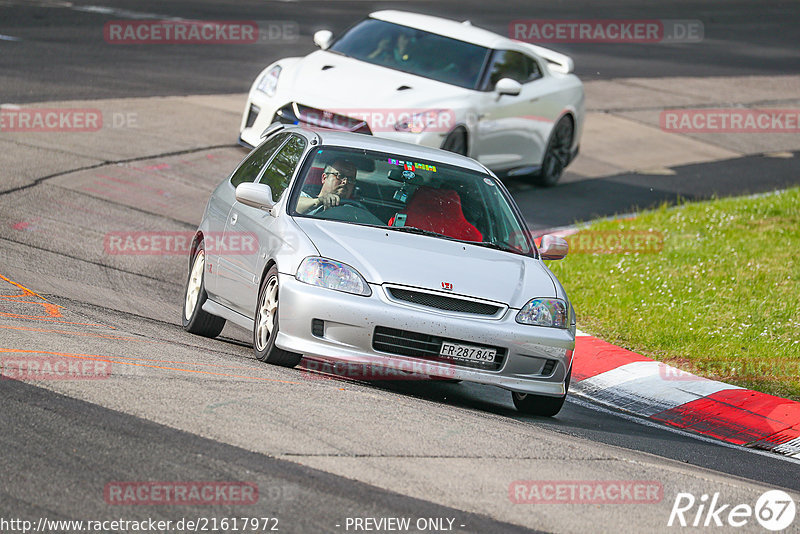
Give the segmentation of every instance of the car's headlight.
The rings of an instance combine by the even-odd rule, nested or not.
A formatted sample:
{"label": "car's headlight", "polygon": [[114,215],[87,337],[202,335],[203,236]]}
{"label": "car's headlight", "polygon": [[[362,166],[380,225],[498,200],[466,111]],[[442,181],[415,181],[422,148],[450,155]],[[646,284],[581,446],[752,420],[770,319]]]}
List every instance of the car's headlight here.
{"label": "car's headlight", "polygon": [[282,70],[280,66],[275,66],[262,76],[257,85],[256,89],[272,97],[275,93],[279,77]]}
{"label": "car's headlight", "polygon": [[568,312],[566,303],[562,299],[540,298],[529,300],[517,314],[516,319],[517,323],[532,325],[566,329],[568,326]]}
{"label": "car's headlight", "polygon": [[400,132],[421,133],[429,127],[438,127],[444,131],[448,130],[453,125],[447,124],[440,124],[440,122],[450,122],[452,118],[452,112],[448,110],[438,109],[434,109],[414,114],[399,121],[394,126],[395,130]]}
{"label": "car's headlight", "polygon": [[335,290],[365,296],[371,295],[371,290],[366,281],[358,271],[343,263],[320,257],[308,257],[302,262],[297,271],[296,279],[304,283]]}

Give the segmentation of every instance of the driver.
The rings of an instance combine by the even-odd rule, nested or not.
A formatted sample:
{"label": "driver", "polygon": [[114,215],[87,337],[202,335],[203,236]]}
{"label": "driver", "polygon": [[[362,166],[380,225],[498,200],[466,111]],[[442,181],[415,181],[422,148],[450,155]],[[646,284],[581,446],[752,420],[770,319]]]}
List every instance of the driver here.
{"label": "driver", "polygon": [[341,200],[351,198],[356,184],[357,167],[347,159],[337,159],[333,163],[326,165],[321,177],[322,186],[318,196],[313,197],[303,190],[297,204],[297,212],[306,213],[322,206],[325,210],[340,205]]}

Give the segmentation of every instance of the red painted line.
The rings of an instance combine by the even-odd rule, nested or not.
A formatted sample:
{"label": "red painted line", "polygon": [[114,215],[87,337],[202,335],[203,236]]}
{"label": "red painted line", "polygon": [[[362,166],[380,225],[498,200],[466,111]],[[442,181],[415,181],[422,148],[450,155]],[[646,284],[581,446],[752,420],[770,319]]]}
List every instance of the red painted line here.
{"label": "red painted line", "polygon": [[623,365],[637,361],[652,361],[651,359],[633,352],[611,344],[591,336],[578,336],[576,340],[575,356],[573,363],[572,380],[577,381],[586,379],[614,369]]}
{"label": "red painted line", "polygon": [[759,441],[789,430],[796,425],[800,426],[800,403],[750,390],[731,389],[720,391],[711,395],[653,415],[651,419],[673,426],[716,438],[729,443],[743,445]]}

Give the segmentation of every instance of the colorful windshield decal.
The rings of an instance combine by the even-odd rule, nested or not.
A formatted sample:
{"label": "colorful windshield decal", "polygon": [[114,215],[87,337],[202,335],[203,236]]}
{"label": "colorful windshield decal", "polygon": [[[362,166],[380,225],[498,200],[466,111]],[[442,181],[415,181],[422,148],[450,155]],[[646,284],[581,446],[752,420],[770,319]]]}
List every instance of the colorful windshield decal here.
{"label": "colorful windshield decal", "polygon": [[405,170],[412,171],[419,170],[423,170],[431,172],[438,172],[435,166],[417,162],[399,160],[392,158],[388,158],[388,163],[399,166],[403,166]]}

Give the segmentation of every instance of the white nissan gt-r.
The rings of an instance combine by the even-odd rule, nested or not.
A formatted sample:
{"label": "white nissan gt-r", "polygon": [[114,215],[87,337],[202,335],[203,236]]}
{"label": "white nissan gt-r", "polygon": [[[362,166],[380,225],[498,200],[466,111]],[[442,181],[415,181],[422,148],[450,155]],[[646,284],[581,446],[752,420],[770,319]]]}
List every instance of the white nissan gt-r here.
{"label": "white nissan gt-r", "polygon": [[448,150],[472,157],[494,171],[509,176],[528,175],[541,185],[554,185],[578,151],[585,111],[583,85],[573,73],[573,59],[539,46],[519,42],[471,25],[431,16],[395,11],[378,11],[335,38],[327,29],[316,32],[313,39],[321,49],[306,56],[280,59],[263,70],[252,85],[240,127],[240,143],[250,147],[258,145],[264,132],[274,121],[355,132]]}

